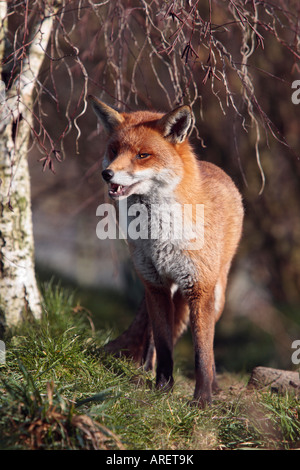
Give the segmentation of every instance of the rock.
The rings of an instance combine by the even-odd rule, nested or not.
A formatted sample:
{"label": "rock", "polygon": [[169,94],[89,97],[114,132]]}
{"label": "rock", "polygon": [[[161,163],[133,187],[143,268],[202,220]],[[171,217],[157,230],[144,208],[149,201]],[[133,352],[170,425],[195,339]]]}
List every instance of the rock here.
{"label": "rock", "polygon": [[299,372],[295,371],[289,371],[276,369],[265,367],[257,367],[253,369],[247,387],[249,388],[264,389],[269,389],[273,392],[283,394],[287,392],[295,393],[295,394],[300,396],[300,376]]}

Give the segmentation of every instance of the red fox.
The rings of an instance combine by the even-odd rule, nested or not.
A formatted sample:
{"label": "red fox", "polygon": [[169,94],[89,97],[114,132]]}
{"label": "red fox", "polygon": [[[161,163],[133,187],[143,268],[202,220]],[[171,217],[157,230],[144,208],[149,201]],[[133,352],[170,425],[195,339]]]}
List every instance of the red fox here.
{"label": "red fox", "polygon": [[[194,209],[198,205],[203,206],[203,238],[200,244],[191,246],[188,240],[178,237],[150,237],[148,231],[144,237],[128,236],[128,243],[135,268],[145,288],[145,307],[149,318],[143,320],[145,327],[150,324],[146,367],[151,368],[156,354],[156,388],[169,390],[173,385],[173,346],[189,322],[193,337],[196,384],[193,401],[202,407],[210,403],[215,382],[215,365],[213,348],[215,324],[223,311],[228,273],[241,236],[244,212],[240,194],[230,177],[214,164],[198,160],[188,140],[193,121],[193,115],[190,106],[183,105],[165,114],[147,111],[120,113],[91,95],[94,110],[108,134],[107,147],[103,162],[102,177],[108,185],[109,196],[116,202],[126,199],[128,212],[133,203],[143,204],[147,210],[146,223],[152,215],[153,208],[170,206],[182,208],[186,205]],[[191,211],[188,219],[190,227],[195,227],[195,211]],[[144,332],[139,332],[141,339]],[[180,218],[176,212],[175,217]]]}

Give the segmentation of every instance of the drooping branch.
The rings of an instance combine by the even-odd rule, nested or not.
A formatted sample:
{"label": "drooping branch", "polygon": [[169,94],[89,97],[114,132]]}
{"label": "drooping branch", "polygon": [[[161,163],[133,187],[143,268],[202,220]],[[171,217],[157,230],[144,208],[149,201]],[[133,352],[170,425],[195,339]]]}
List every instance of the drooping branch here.
{"label": "drooping branch", "polygon": [[50,2],[45,4],[45,9],[43,18],[35,26],[36,30],[33,35],[33,39],[30,46],[29,51],[24,57],[21,67],[21,71],[16,86],[18,97],[20,104],[20,112],[23,113],[22,105],[25,104],[26,106],[31,105],[33,97],[33,93],[41,67],[45,57],[45,53],[52,30],[55,12]]}

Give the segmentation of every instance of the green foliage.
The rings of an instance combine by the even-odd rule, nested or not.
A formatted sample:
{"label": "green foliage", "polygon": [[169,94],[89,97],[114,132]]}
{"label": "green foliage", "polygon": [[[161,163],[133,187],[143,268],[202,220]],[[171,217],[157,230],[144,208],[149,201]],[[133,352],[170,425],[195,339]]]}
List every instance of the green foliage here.
{"label": "green foliage", "polygon": [[300,437],[299,415],[300,411],[299,401],[294,397],[274,395],[268,392],[250,392],[245,386],[245,380],[230,374],[221,376],[221,392],[215,396],[212,406],[203,410],[190,405],[194,382],[177,373],[173,393],[163,394],[154,390],[153,376],[134,366],[130,361],[106,356],[100,349],[107,339],[107,332],[95,332],[91,315],[75,303],[73,294],[49,282],[43,287],[44,315],[40,321],[28,322],[9,332],[6,338],[7,362],[0,369],[0,449],[20,448],[41,449],[166,449],[174,450],[267,448],[265,449],[285,449],[299,447]]}

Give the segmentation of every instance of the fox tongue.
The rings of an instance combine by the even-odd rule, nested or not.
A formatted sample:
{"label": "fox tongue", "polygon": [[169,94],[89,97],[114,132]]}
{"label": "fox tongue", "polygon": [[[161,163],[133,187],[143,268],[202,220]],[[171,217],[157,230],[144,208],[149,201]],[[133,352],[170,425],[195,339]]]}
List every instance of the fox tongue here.
{"label": "fox tongue", "polygon": [[120,185],[116,183],[110,183],[109,186],[109,196],[111,196],[113,198],[117,198],[122,196],[126,196],[131,193],[133,189],[136,185],[136,183],[131,185],[127,186]]}
{"label": "fox tongue", "polygon": [[121,194],[123,190],[123,186],[113,183],[111,183],[110,188],[110,192],[114,193],[115,194]]}

